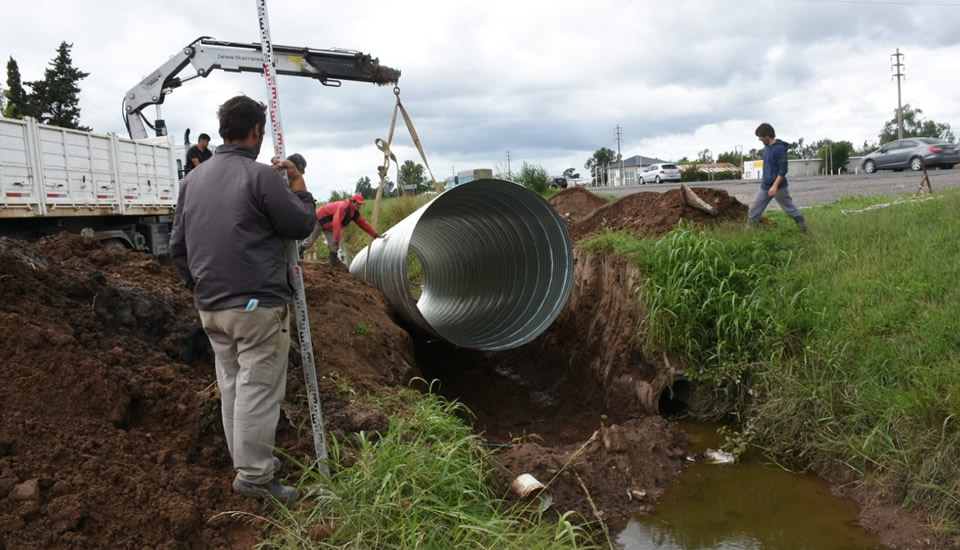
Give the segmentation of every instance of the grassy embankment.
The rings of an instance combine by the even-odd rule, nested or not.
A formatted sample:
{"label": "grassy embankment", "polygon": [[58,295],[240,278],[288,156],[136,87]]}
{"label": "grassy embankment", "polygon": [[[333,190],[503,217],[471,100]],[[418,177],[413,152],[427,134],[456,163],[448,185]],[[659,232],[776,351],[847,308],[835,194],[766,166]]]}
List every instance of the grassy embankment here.
{"label": "grassy embankment", "polygon": [[[261,544],[263,548],[302,549],[427,549],[468,548],[552,550],[596,548],[587,532],[569,521],[569,513],[548,520],[541,517],[535,502],[509,507],[502,501],[505,491],[494,479],[489,452],[480,446],[468,427],[454,415],[460,405],[408,390],[384,397],[352,397],[378,405],[392,417],[387,434],[362,434],[347,441],[332,441],[330,480],[308,472],[299,484],[305,490],[320,486],[331,492],[313,500],[313,506],[281,508],[273,519],[266,519],[270,537]],[[351,460],[341,461],[346,447],[350,447]]]}
{"label": "grassy embankment", "polygon": [[687,374],[712,389],[701,404],[704,412],[732,417],[741,432],[729,442],[735,447],[750,440],[793,467],[842,464],[886,499],[923,514],[937,535],[951,547],[960,547],[960,218],[960,193],[946,191],[939,199],[844,215],[840,208],[855,209],[890,200],[855,198],[806,211],[814,234],[808,238],[800,234],[793,223],[779,212],[769,214],[774,226],[747,234],[739,224],[701,233],[682,226],[660,241],[640,240],[621,234],[607,234],[590,242],[588,246],[634,257],[647,277],[642,290],[648,316],[643,335],[650,351],[667,349],[688,359]]}
{"label": "grassy embankment", "polygon": [[[340,389],[354,400],[376,404],[392,419],[387,434],[361,434],[346,441],[331,440],[331,478],[322,480],[314,471],[305,473],[298,484],[304,492],[320,486],[331,492],[310,501],[310,506],[277,507],[271,516],[263,518],[267,536],[261,548],[306,549],[346,549],[470,548],[551,550],[596,548],[593,535],[571,521],[568,513],[546,519],[539,513],[536,502],[510,506],[503,500],[508,490],[496,481],[490,454],[455,413],[462,405],[408,389],[384,396],[356,395],[345,380]],[[432,198],[428,196],[384,200],[377,229],[384,232]],[[353,224],[346,229],[342,242],[354,254],[369,242],[369,237]],[[372,217],[372,200],[361,211],[368,220]],[[321,238],[318,256],[325,259],[327,247]],[[411,266],[411,281],[417,278],[418,262]]]}

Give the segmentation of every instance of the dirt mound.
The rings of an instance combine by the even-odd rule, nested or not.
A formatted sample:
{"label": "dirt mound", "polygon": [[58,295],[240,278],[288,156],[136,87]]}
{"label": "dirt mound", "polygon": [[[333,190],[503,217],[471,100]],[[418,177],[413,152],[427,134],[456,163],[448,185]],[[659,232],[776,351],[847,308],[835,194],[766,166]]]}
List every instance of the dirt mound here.
{"label": "dirt mound", "polygon": [[[216,514],[226,511],[261,512],[261,505],[231,493],[232,468],[223,438],[212,355],[196,313],[175,269],[145,254],[101,251],[95,241],[72,235],[61,235],[33,244],[0,238],[0,347],[5,351],[0,399],[0,548],[250,548],[257,534],[239,520]],[[360,391],[399,385],[415,373],[410,336],[394,324],[378,291],[343,272],[307,266],[304,271],[327,429],[337,434],[386,428],[386,420],[339,394],[335,384],[348,379]],[[288,388],[277,445],[297,458],[313,453],[298,353],[293,349]]]}
{"label": "dirt mound", "polygon": [[571,236],[575,242],[605,230],[633,232],[643,236],[662,236],[674,229],[682,218],[697,224],[705,225],[727,220],[746,220],[748,207],[729,195],[725,190],[699,187],[694,189],[695,193],[717,211],[717,215],[713,216],[684,204],[680,188],[661,193],[655,192],[640,192],[631,194],[598,208],[578,221],[570,228]]}
{"label": "dirt mound", "polygon": [[599,207],[609,202],[602,198],[582,187],[570,187],[553,195],[548,201],[566,221],[575,221],[591,213]]}

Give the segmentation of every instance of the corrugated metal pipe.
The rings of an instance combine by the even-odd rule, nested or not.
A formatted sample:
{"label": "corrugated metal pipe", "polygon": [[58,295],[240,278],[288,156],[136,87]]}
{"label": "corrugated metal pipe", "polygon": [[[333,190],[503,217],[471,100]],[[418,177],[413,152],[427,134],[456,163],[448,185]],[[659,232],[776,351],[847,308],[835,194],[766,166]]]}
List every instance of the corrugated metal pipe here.
{"label": "corrugated metal pipe", "polygon": [[[405,320],[451,343],[466,348],[497,351],[518,347],[533,340],[553,322],[569,298],[573,282],[573,254],[571,240],[562,219],[551,205],[536,194],[517,184],[501,180],[486,179],[473,181],[447,190],[393,227],[355,257],[350,270],[356,277],[365,278],[382,291],[390,304]],[[418,257],[423,269],[424,285],[419,301],[413,298],[407,269],[409,252]]]}

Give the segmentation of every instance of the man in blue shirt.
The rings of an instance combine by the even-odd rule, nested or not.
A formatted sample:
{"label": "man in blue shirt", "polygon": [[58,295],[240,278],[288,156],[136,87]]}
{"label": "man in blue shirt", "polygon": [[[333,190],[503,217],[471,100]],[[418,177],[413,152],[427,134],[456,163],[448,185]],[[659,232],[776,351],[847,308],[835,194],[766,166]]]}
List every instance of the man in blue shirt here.
{"label": "man in blue shirt", "polygon": [[761,123],[754,133],[764,145],[762,181],[760,189],[749,211],[748,218],[748,228],[755,227],[760,221],[763,213],[771,200],[776,199],[785,213],[795,221],[802,232],[807,233],[809,229],[805,218],[793,201],[787,189],[788,185],[786,177],[788,170],[788,159],[786,143],[776,138],[774,128],[769,123]]}

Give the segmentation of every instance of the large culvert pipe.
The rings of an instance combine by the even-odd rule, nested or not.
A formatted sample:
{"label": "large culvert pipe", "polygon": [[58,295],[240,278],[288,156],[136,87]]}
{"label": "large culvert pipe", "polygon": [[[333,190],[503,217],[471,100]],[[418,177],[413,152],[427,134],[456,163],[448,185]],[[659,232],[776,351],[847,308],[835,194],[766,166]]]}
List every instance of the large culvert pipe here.
{"label": "large culvert pipe", "polygon": [[[553,208],[538,195],[517,184],[500,180],[487,179],[470,182],[448,190],[400,222],[356,256],[349,270],[356,276],[367,279],[383,292],[388,302],[405,320],[460,347],[494,351],[515,348],[531,341],[549,326],[564,306],[571,292],[573,280],[573,255],[570,237],[561,218]],[[408,253],[414,254],[423,265],[424,285],[419,301],[413,298],[408,278]]]}

